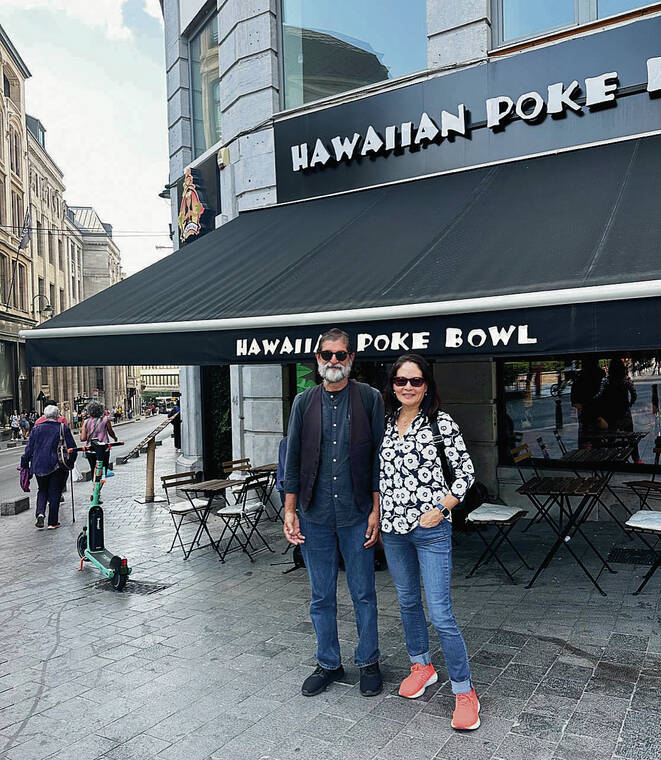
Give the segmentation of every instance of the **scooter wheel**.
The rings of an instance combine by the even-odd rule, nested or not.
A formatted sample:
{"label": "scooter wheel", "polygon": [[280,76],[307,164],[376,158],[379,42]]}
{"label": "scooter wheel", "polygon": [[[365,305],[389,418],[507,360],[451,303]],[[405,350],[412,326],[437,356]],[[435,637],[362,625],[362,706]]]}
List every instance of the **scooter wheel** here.
{"label": "scooter wheel", "polygon": [[112,586],[114,590],[121,591],[125,587],[127,580],[128,576],[120,573],[116,571],[110,580]]}
{"label": "scooter wheel", "polygon": [[85,558],[85,551],[87,547],[87,540],[85,532],[81,532],[77,539],[77,550],[80,558]]}

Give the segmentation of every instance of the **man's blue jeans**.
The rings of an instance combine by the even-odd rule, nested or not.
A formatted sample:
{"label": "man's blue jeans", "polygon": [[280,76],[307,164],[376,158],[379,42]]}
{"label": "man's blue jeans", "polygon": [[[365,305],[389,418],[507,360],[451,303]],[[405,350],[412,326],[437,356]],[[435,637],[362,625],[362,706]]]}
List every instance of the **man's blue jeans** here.
{"label": "man's blue jeans", "polygon": [[422,575],[430,618],[439,638],[454,694],[467,693],[471,688],[471,678],[466,647],[453,613],[450,594],[451,558],[452,547],[451,540],[452,529],[449,521],[443,520],[433,528],[418,527],[406,534],[386,533],[382,534],[389,569],[398,593],[407,650],[412,663],[430,664],[431,660],[427,623],[422,603],[420,575]]}
{"label": "man's blue jeans", "polygon": [[366,541],[367,517],[354,527],[335,528],[310,522],[299,513],[300,529],[306,540],[301,547],[310,581],[311,600],[310,615],[317,638],[316,660],[323,668],[331,670],[340,667],[341,657],[337,628],[337,582],[339,562],[338,543],[344,559],[348,587],[353,601],[358,635],[358,644],[355,650],[354,661],[359,668],[376,663],[379,659],[374,560],[374,548],[365,549],[363,545]]}

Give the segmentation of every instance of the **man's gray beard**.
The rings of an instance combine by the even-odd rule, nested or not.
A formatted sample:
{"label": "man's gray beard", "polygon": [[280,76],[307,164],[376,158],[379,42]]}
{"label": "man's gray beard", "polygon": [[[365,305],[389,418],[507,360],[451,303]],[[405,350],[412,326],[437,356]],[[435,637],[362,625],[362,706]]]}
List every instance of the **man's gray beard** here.
{"label": "man's gray beard", "polygon": [[319,374],[324,381],[331,383],[337,383],[350,376],[352,366],[352,362],[349,362],[345,365],[341,365],[337,367],[329,367],[327,363],[318,362],[318,370]]}

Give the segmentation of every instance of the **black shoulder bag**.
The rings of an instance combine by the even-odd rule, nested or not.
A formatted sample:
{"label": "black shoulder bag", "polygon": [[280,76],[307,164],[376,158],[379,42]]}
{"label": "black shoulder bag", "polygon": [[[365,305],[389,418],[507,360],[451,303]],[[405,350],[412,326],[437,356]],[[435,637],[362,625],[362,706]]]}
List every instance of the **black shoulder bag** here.
{"label": "black shoulder bag", "polygon": [[[488,498],[488,492],[484,484],[475,479],[473,483],[462,500],[451,510],[453,529],[465,530],[467,515],[482,505]],[[442,437],[437,420],[430,422],[433,435],[433,440],[438,452],[444,477],[449,489],[454,482],[455,478],[446,456]]]}

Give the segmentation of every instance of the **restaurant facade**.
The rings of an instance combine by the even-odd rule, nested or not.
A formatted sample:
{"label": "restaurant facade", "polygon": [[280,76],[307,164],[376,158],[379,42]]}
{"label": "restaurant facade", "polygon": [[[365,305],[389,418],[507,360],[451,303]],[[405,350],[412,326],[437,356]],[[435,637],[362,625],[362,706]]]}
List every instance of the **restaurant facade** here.
{"label": "restaurant facade", "polygon": [[661,4],[614,2],[458,2],[366,3],[358,18],[351,3],[260,0],[206,4],[191,0],[164,0],[170,143],[170,179],[176,253],[25,334],[29,362],[43,366],[76,364],[82,355],[92,364],[180,364],[183,426],[181,468],[214,468],[213,431],[228,395],[233,455],[259,464],[274,460],[294,394],[315,379],[312,355],[321,333],[331,325],[346,328],[356,346],[356,377],[380,387],[394,357],[411,350],[432,360],[444,407],[460,422],[480,477],[494,494],[511,498],[511,447],[525,442],[540,461],[551,466],[564,450],[578,446],[578,413],[589,367],[601,378],[610,359],[625,361],[637,397],[631,409],[634,430],[646,433],[635,457],[619,464],[621,470],[647,471],[652,467],[654,442],[661,431],[657,386],[661,373]]}

